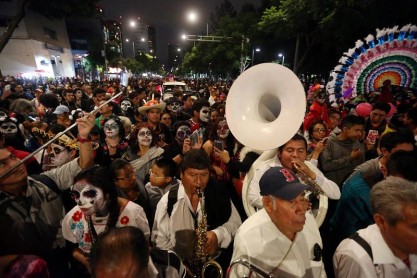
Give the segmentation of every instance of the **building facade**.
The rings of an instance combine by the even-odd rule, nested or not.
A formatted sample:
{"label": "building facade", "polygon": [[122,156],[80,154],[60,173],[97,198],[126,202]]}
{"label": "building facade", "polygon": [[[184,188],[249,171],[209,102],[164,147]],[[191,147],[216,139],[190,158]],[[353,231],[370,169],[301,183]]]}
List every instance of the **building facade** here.
{"label": "building facade", "polygon": [[[39,76],[58,77],[60,76],[71,77],[75,75],[74,66],[72,58],[70,44],[64,19],[58,19],[52,20],[42,16],[27,9],[25,16],[14,31],[12,36],[0,55],[0,69],[4,75],[12,75],[18,77],[28,77]],[[0,1],[1,8],[0,11],[0,33],[4,33],[6,29],[7,23],[17,12],[17,0]]]}

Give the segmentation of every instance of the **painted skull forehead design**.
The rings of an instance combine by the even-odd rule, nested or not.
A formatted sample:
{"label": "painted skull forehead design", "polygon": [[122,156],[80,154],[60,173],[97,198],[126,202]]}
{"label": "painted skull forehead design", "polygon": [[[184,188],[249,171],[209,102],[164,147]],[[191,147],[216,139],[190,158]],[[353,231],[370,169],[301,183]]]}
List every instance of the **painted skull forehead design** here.
{"label": "painted skull forehead design", "polygon": [[209,120],[210,108],[205,106],[203,106],[200,111],[199,113],[200,115],[200,120],[203,122],[208,122]]}
{"label": "painted skull forehead design", "polygon": [[18,130],[17,125],[15,123],[7,121],[0,124],[0,132],[4,134],[16,134]]}
{"label": "painted skull forehead design", "polygon": [[126,111],[132,107],[132,105],[131,101],[127,100],[123,100],[120,105],[122,111]]}
{"label": "painted skull forehead design", "polygon": [[119,126],[117,123],[114,119],[109,119],[111,120],[106,121],[104,125],[103,124],[104,131],[106,136],[111,138],[112,137],[117,136],[119,133]]}
{"label": "painted skull forehead design", "polygon": [[64,147],[60,145],[55,143],[51,143],[51,152],[49,153],[51,164],[54,166],[60,166],[68,162],[72,159],[71,157],[71,153]]}
{"label": "painted skull forehead design", "polygon": [[138,135],[138,139],[139,145],[148,146],[151,144],[152,140],[152,134],[150,130],[146,127],[143,127],[139,130]]}
{"label": "painted skull forehead design", "polygon": [[103,209],[105,202],[104,193],[101,189],[87,182],[82,180],[74,184],[71,191],[71,195],[74,200],[78,206],[85,215],[91,215],[98,212]]}
{"label": "painted skull forehead design", "polygon": [[176,111],[180,110],[180,103],[175,101],[167,105],[167,109],[172,112],[178,112]]}
{"label": "painted skull forehead design", "polygon": [[189,127],[184,125],[185,126],[180,126],[177,130],[176,135],[176,139],[181,142],[183,142],[185,139],[191,135],[191,131]]}
{"label": "painted skull forehead design", "polygon": [[230,131],[226,120],[220,120],[217,126],[217,134],[221,139],[226,138],[229,134]]}
{"label": "painted skull forehead design", "polygon": [[0,111],[0,121],[3,121],[8,117],[6,112],[2,111]]}

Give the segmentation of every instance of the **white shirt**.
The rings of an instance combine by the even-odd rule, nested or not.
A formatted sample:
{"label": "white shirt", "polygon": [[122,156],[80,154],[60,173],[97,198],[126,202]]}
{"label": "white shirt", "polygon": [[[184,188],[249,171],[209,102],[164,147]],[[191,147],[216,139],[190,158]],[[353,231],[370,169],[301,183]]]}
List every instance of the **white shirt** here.
{"label": "white shirt", "polygon": [[[246,220],[241,226],[237,232],[234,243],[234,249],[232,258],[232,262],[237,259],[244,258],[254,265],[269,273],[273,273],[274,277],[326,277],[322,260],[317,261],[313,260],[314,256],[313,248],[317,244],[322,249],[323,246],[317,225],[311,213],[306,213],[306,222],[302,231],[298,233],[293,241],[287,238],[276,226],[271,220],[266,211],[262,209]],[[249,273],[246,267],[236,265],[232,268],[231,277],[243,277]]]}
{"label": "white shirt", "polygon": [[[266,161],[258,166],[255,170],[254,174],[249,186],[248,192],[248,196],[249,204],[258,208],[263,208],[262,200],[262,196],[260,195],[260,191],[259,182],[263,174],[270,168],[278,166],[282,166],[279,159],[276,155],[274,158]],[[336,183],[326,178],[320,170],[309,161],[303,161],[308,167],[310,169],[316,173],[316,177],[315,181],[319,184],[325,193],[325,195],[331,199],[339,199],[341,194],[339,188]]]}
{"label": "white shirt", "polygon": [[372,250],[373,258],[373,262],[366,251],[355,241],[349,238],[342,241],[338,247],[333,257],[333,263],[336,277],[348,277],[363,278],[384,277],[389,278],[391,277],[396,278],[415,277],[417,270],[417,254],[412,254],[409,256],[411,271],[402,260],[395,256],[384,240],[377,225],[373,224],[364,229],[358,231],[359,235],[369,244]]}
{"label": "white shirt", "polygon": [[[157,206],[151,239],[155,242],[157,247],[161,249],[168,249],[177,252],[179,256],[186,257],[177,249],[182,248],[190,248],[189,243],[192,241],[185,242],[184,239],[178,241],[178,246],[176,240],[178,232],[186,230],[193,231],[189,234],[194,236],[194,220],[189,212],[193,210],[191,203],[186,194],[181,181],[178,190],[177,201],[173,207],[170,218],[167,212],[168,196],[169,192],[163,196]],[[241,220],[237,211],[232,202],[231,202],[231,214],[229,220],[222,225],[212,230],[216,234],[220,248],[225,248],[230,244],[238,228],[241,224]],[[197,220],[200,221],[202,216],[201,209],[199,204],[196,212],[198,216]],[[188,245],[184,246],[179,247],[179,245]],[[193,246],[191,246],[192,251]]]}
{"label": "white shirt", "polygon": [[[65,217],[62,223],[62,229],[64,238],[69,241],[78,244],[80,249],[89,254],[92,245],[87,221],[79,207],[75,206]],[[149,238],[150,234],[150,231],[147,219],[144,211],[141,206],[129,201],[123,209],[119,216],[116,227],[131,226],[139,228],[144,232],[145,238]],[[97,235],[101,234],[105,229],[108,218],[108,214],[107,216],[93,219],[93,224]]]}

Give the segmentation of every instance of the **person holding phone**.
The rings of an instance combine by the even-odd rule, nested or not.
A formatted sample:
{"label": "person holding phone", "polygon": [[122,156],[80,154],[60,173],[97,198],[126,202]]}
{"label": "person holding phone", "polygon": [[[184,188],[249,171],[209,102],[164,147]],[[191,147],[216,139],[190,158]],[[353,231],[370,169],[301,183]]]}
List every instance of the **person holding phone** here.
{"label": "person holding phone", "polygon": [[326,137],[327,132],[327,128],[325,124],[322,120],[317,120],[311,124],[308,130],[310,140],[308,144],[307,155],[307,159],[309,160],[317,166],[319,156],[323,150],[326,146],[327,145],[328,137]]}
{"label": "person holding phone", "polygon": [[224,117],[219,117],[215,123],[213,124],[209,133],[209,139],[203,144],[203,148],[210,157],[212,164],[212,168],[213,174],[219,183],[221,183],[228,190],[232,200],[236,207],[242,219],[246,219],[246,215],[243,206],[242,201],[239,197],[233,183],[233,178],[239,178],[239,171],[236,166],[238,160],[237,155],[234,151],[237,142],[230,130]]}

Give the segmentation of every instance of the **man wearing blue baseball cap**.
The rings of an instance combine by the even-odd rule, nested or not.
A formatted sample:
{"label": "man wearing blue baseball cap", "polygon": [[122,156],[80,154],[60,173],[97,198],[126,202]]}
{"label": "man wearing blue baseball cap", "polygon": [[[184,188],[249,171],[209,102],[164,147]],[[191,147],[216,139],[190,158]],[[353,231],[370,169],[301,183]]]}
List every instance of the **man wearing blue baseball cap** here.
{"label": "man wearing blue baseball cap", "polygon": [[[261,195],[264,208],[253,215],[242,224],[235,237],[232,261],[242,258],[260,269],[266,274],[276,277],[326,277],[321,255],[322,243],[319,231],[314,218],[311,213],[307,212],[309,208],[309,203],[305,196],[305,191],[309,189],[308,185],[302,184],[298,178],[291,170],[281,167],[272,167],[264,173],[259,182]],[[249,269],[241,265],[231,268],[231,277],[243,277],[249,273]]]}

